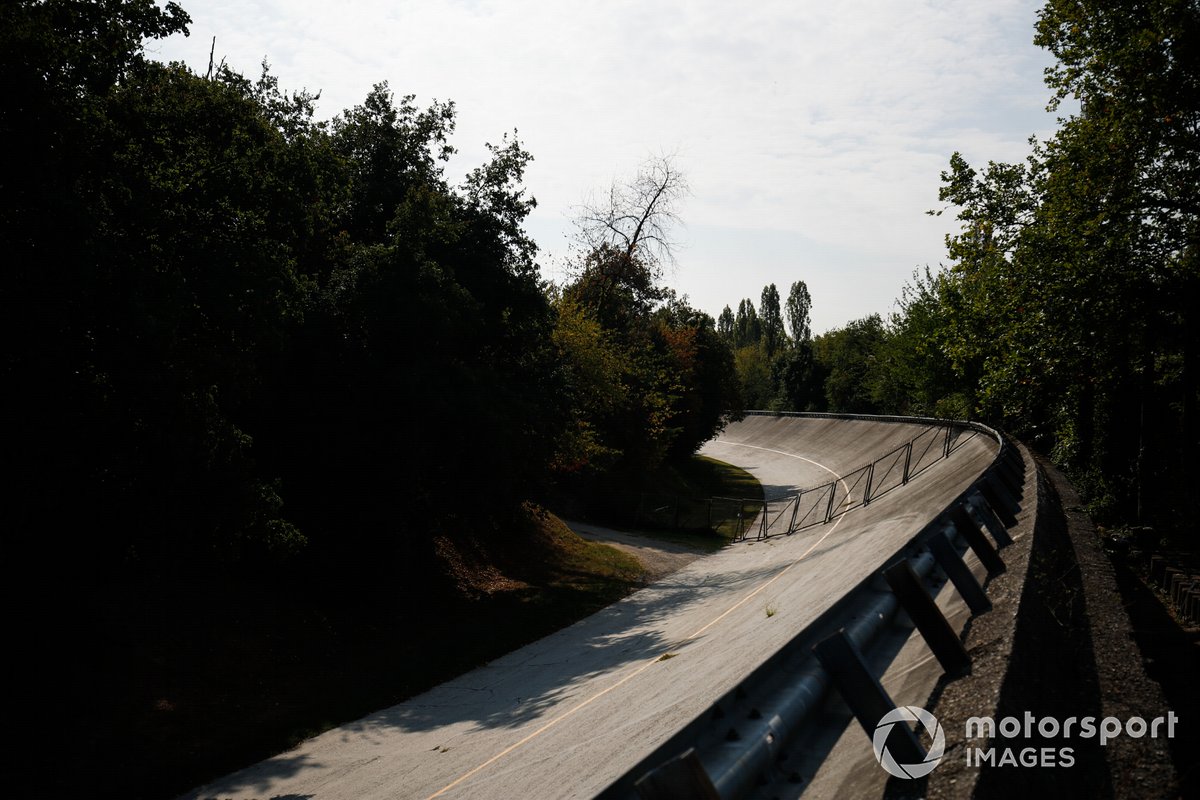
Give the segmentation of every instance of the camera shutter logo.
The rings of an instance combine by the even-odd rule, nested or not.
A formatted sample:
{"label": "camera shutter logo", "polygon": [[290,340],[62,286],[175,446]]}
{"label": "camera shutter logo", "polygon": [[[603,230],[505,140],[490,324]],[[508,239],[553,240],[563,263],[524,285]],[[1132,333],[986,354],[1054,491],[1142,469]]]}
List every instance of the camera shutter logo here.
{"label": "camera shutter logo", "polygon": [[[928,775],[940,762],[945,750],[945,735],[942,727],[934,715],[925,709],[914,706],[903,706],[896,708],[884,715],[876,727],[872,740],[875,757],[882,767],[890,774],[899,778],[916,779]],[[894,725],[903,722],[920,722],[932,738],[932,745],[923,761],[913,764],[899,764],[889,752],[886,746],[887,738]]]}

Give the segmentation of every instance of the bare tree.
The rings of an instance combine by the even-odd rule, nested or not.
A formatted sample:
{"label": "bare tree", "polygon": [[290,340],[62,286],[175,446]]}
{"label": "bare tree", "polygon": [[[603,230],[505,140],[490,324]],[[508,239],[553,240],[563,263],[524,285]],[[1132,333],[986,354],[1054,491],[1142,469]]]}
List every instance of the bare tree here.
{"label": "bare tree", "polygon": [[650,159],[641,166],[633,179],[627,182],[614,181],[603,200],[594,199],[576,208],[577,240],[589,251],[611,250],[622,254],[627,262],[637,258],[658,278],[664,266],[675,262],[674,253],[676,243],[671,237],[672,229],[681,223],[676,210],[679,203],[689,192],[685,177],[674,163],[672,156],[658,156]]}

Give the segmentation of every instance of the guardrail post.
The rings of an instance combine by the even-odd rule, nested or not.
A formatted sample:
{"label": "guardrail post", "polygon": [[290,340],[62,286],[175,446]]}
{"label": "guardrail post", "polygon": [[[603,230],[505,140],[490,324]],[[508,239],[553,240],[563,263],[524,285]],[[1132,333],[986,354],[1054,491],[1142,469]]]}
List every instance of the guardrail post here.
{"label": "guardrail post", "polygon": [[1023,493],[1024,473],[1012,465],[1010,461],[1001,456],[996,459],[992,468],[993,473],[1015,496]]}
{"label": "guardrail post", "polygon": [[[878,680],[868,669],[858,649],[842,629],[814,646],[816,656],[830,676],[848,706],[869,738],[873,737],[875,729],[884,715],[892,711],[896,706]],[[918,763],[924,760],[925,752],[912,729],[905,724],[895,725],[887,747],[899,763]]]}
{"label": "guardrail post", "polygon": [[967,499],[967,511],[972,515],[978,517],[982,524],[991,534],[996,541],[998,546],[1002,548],[1012,544],[1012,539],[1007,530],[1008,524],[1015,524],[1015,517],[1008,513],[1003,519],[996,513],[994,507],[982,491]]}
{"label": "guardrail post", "polygon": [[827,523],[831,521],[833,517],[834,502],[836,497],[836,482],[829,483],[830,489],[830,496],[827,507],[827,511],[825,521]]}
{"label": "guardrail post", "polygon": [[1014,526],[1017,521],[1015,514],[1021,508],[1014,498],[1008,495],[993,473],[989,471],[977,483],[977,488],[993,511],[1005,527]]}
{"label": "guardrail post", "polygon": [[[983,613],[991,609],[992,605],[985,592],[947,536],[947,532],[944,528],[929,539],[930,549],[938,563],[951,581],[974,615]],[[954,528],[948,526],[951,532]]]}
{"label": "guardrail post", "polygon": [[947,674],[952,675],[964,674],[970,670],[970,659],[963,645],[932,598],[925,589],[908,561],[903,560],[884,571],[884,576],[892,590]]}
{"label": "guardrail post", "polygon": [[907,444],[906,449],[905,460],[902,479],[902,485],[906,485],[908,483],[910,476],[910,468],[913,442],[911,439]]}
{"label": "guardrail post", "polygon": [[950,423],[945,426],[945,435],[943,447],[943,458],[948,458],[950,454],[951,438],[951,434],[953,427]]}
{"label": "guardrail post", "polygon": [[981,524],[971,516],[965,503],[959,503],[951,511],[951,518],[957,530],[967,542],[986,569],[989,575],[996,575],[1006,571],[1006,565],[991,542],[983,535]]}
{"label": "guardrail post", "polygon": [[767,538],[768,534],[769,508],[769,502],[764,500],[760,510],[760,521],[758,539],[761,540]]}
{"label": "guardrail post", "polygon": [[873,462],[869,465],[868,469],[864,494],[863,501],[864,507],[870,503],[871,495],[875,463]]}
{"label": "guardrail post", "polygon": [[645,775],[634,784],[640,797],[644,800],[674,800],[678,798],[696,798],[700,800],[720,800],[719,795],[693,748],[689,748],[687,751],[669,760]]}
{"label": "guardrail post", "polygon": [[800,501],[803,494],[803,490],[795,496],[793,510],[787,531],[789,535],[793,533],[795,529],[795,525],[800,505]]}

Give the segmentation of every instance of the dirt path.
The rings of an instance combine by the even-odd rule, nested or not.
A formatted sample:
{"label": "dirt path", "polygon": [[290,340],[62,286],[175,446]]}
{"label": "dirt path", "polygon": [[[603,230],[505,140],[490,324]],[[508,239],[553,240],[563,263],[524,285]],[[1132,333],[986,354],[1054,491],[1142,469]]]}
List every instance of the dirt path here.
{"label": "dirt path", "polygon": [[564,520],[568,527],[583,538],[608,544],[634,556],[642,563],[646,570],[645,581],[649,583],[674,572],[694,560],[706,554],[704,551],[686,546],[649,537],[615,530],[595,525],[568,520]]}

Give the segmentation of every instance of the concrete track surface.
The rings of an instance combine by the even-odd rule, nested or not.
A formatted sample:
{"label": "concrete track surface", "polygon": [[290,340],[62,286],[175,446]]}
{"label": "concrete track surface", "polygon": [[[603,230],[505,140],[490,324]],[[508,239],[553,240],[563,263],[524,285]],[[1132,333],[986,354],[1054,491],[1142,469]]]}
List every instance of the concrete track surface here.
{"label": "concrete track surface", "polygon": [[[894,553],[984,471],[997,449],[987,436],[963,433],[949,459],[941,459],[937,444],[915,479],[863,507],[795,534],[735,544],[691,564],[589,618],[401,704],[324,733],[291,750],[186,794],[187,798],[307,798],[311,800],[369,800],[373,798],[588,798],[597,794],[710,705]],[[866,420],[754,417],[733,425],[701,452],[747,468],[761,480],[770,498],[822,484],[856,469],[927,431],[924,425]]]}

